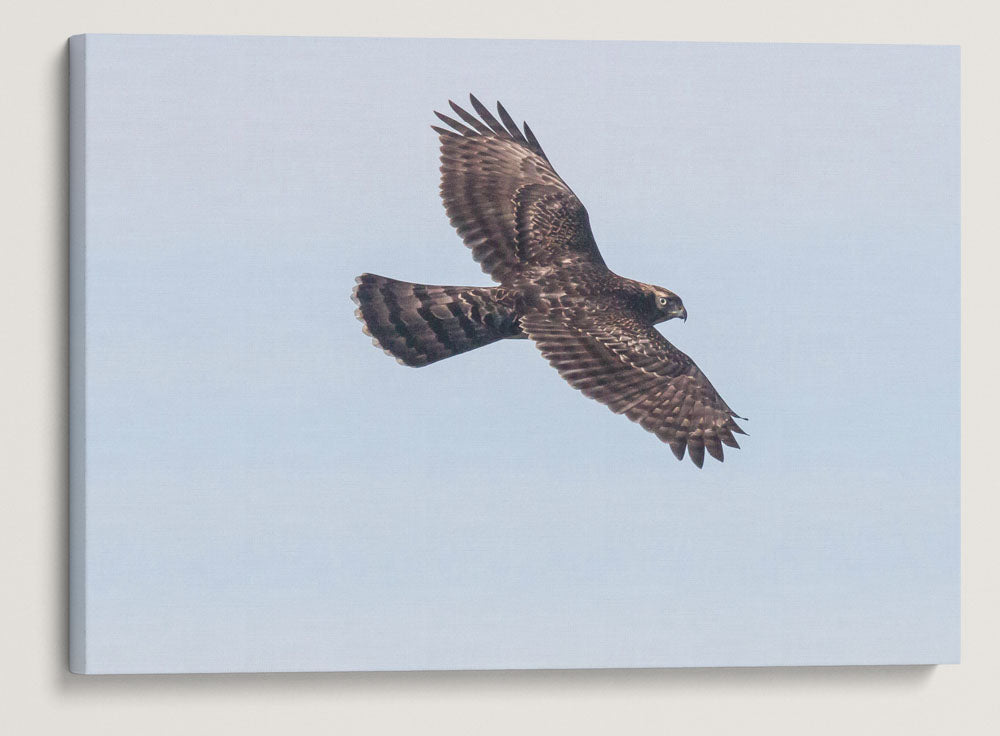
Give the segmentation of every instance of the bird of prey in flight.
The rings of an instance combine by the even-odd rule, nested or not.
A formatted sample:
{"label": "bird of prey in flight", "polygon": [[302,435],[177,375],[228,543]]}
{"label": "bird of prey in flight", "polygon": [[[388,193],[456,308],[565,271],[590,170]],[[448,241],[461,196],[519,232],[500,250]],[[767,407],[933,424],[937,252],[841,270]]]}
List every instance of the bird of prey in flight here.
{"label": "bird of prey in flight", "polygon": [[448,217],[477,262],[500,285],[493,287],[436,286],[405,282],[369,273],[359,276],[353,294],[357,315],[375,344],[406,366],[421,366],[504,339],[528,338],[571,386],[633,420],[668,444],[679,460],[687,453],[699,468],[706,452],[722,462],[724,445],[739,447],[733,433],[746,434],[734,421],[735,414],[693,361],[662,336],[653,325],[688,314],[679,296],[667,289],[621,277],[608,269],[591,232],[587,210],[554,169],[526,122],[521,130],[499,102],[496,117],[474,95],[469,98],[478,117],[450,102],[457,119],[435,112],[448,128],[433,126],[441,142],[441,194]]}

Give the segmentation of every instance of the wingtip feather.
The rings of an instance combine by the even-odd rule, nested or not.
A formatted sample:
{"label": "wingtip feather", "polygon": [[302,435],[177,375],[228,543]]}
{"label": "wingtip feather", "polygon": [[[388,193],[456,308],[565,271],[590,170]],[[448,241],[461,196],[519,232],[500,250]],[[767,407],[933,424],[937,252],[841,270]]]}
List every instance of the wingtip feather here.
{"label": "wingtip feather", "polygon": [[682,461],[684,457],[687,446],[687,443],[682,439],[670,440],[669,445],[673,453],[678,461]]}
{"label": "wingtip feather", "polygon": [[688,452],[689,456],[693,462],[698,468],[702,468],[704,463],[705,449],[704,442],[699,438],[691,437],[688,441]]}
{"label": "wingtip feather", "polygon": [[705,448],[713,458],[720,462],[724,462],[724,453],[720,439],[716,437],[706,438],[705,444]]}
{"label": "wingtip feather", "polygon": [[435,111],[434,114],[444,123],[460,133],[464,135],[475,135],[475,131],[462,123],[442,113]]}

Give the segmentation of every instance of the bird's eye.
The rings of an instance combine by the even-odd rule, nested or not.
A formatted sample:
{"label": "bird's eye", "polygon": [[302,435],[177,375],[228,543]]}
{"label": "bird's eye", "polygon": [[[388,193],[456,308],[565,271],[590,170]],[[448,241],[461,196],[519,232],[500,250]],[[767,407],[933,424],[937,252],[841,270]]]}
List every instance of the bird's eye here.
{"label": "bird's eye", "polygon": [[658,298],[658,302],[660,306],[666,306],[668,302],[667,298],[662,296]]}

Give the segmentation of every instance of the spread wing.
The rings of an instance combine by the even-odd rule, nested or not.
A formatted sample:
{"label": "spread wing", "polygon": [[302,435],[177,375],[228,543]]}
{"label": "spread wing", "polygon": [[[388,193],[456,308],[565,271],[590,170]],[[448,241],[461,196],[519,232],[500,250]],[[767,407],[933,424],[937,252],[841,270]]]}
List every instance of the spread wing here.
{"label": "spread wing", "polygon": [[532,267],[556,267],[578,263],[605,265],[592,234],[586,209],[553,168],[528,125],[522,131],[498,102],[499,121],[477,98],[469,96],[478,118],[452,102],[451,107],[461,121],[436,113],[452,130],[432,126],[439,135],[441,144],[441,195],[450,220],[485,272],[498,282],[506,284],[516,281],[525,270]]}
{"label": "spread wing", "polygon": [[624,310],[595,311],[560,308],[544,314],[536,313],[522,318],[523,327],[545,357],[573,387],[607,406],[616,413],[622,413],[670,445],[677,458],[682,459],[686,449],[695,464],[701,468],[706,450],[719,461],[723,460],[723,445],[739,447],[733,433],[746,434],[734,421],[735,414],[692,360],[668,341],[654,327],[643,325]]}

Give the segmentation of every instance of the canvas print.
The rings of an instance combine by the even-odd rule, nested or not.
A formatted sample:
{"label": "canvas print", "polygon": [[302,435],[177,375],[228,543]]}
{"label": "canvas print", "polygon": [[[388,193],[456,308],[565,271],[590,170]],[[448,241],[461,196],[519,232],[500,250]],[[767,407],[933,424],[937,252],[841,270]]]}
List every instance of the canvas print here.
{"label": "canvas print", "polygon": [[959,659],[959,49],[928,46],[84,35],[71,38],[71,670],[86,673],[738,666],[951,663]]}

